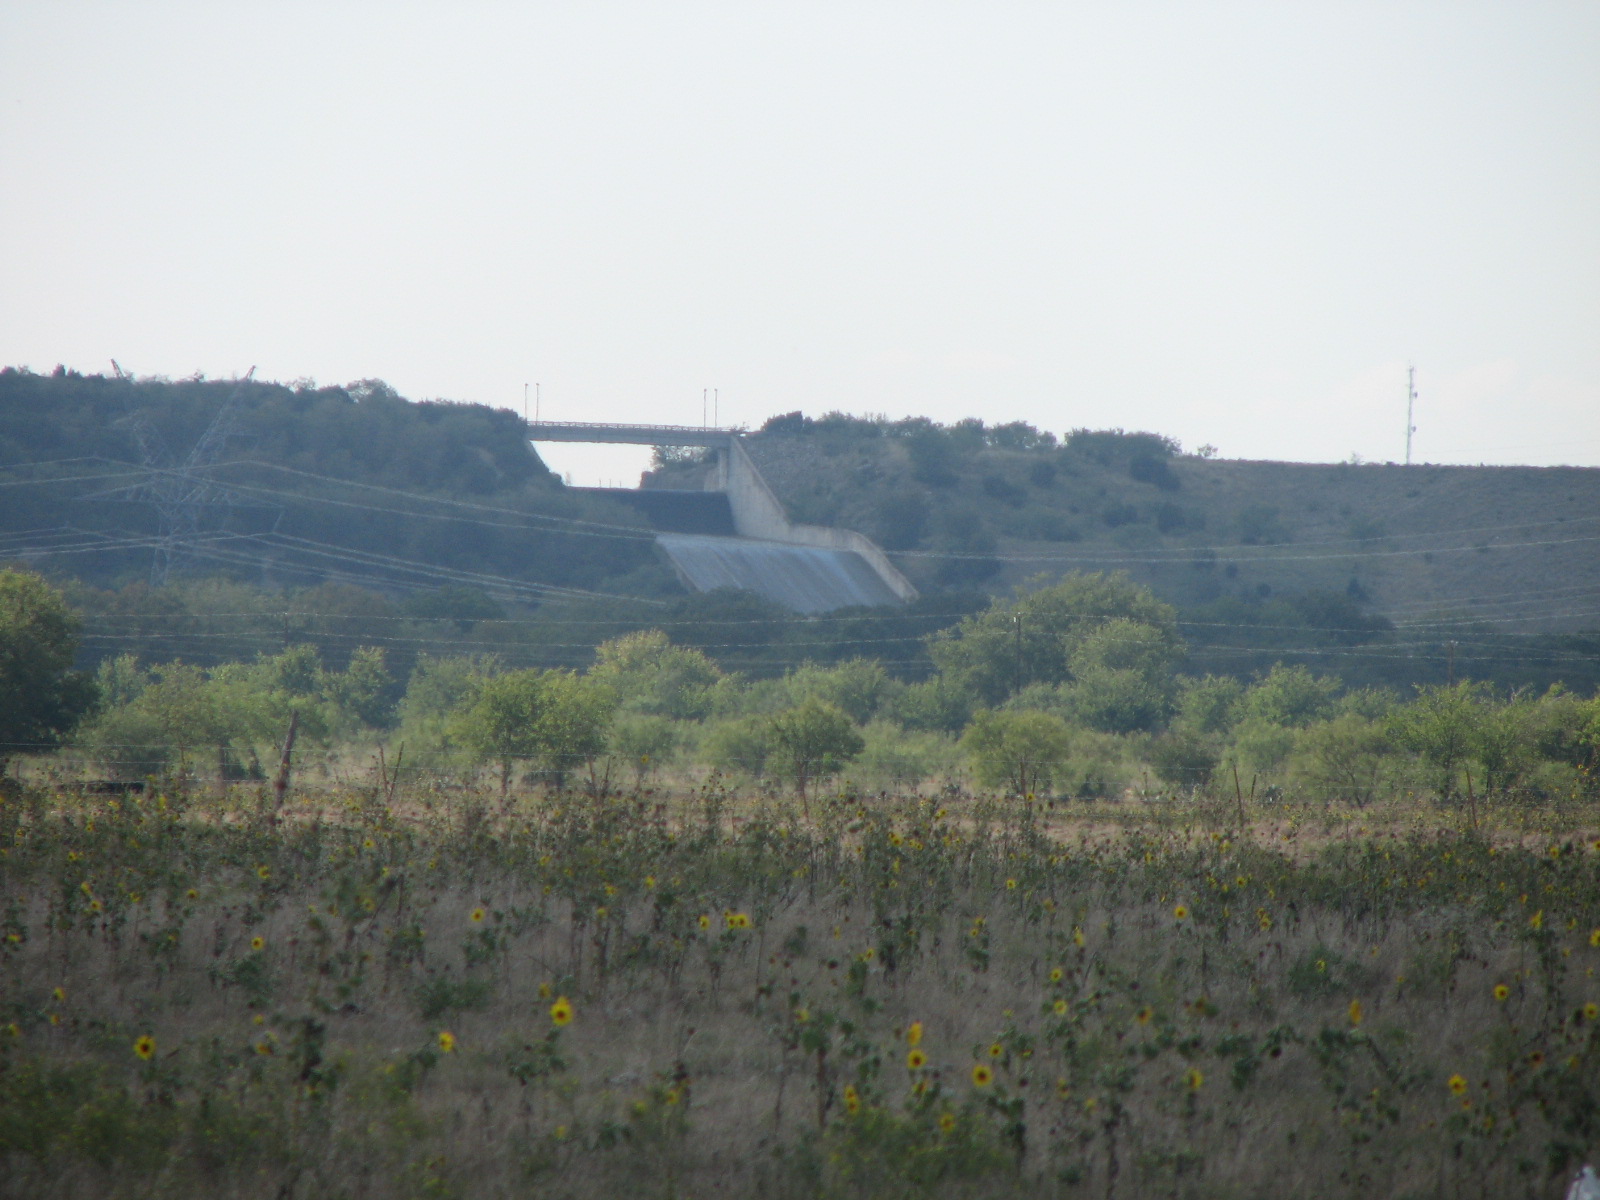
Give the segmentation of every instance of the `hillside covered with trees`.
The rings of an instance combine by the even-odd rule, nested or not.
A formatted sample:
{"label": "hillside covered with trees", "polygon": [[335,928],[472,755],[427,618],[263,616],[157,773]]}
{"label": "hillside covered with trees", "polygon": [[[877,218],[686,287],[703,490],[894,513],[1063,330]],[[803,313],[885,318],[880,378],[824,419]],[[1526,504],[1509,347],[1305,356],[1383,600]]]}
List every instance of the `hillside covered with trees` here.
{"label": "hillside covered with trees", "polygon": [[213,574],[274,588],[352,581],[401,591],[467,584],[533,600],[555,588],[650,594],[677,589],[651,552],[651,533],[628,508],[565,489],[532,452],[519,416],[480,405],[406,401],[379,380],[336,387],[197,379],[175,381],[57,373],[42,375],[7,368],[0,377],[0,553],[21,554],[48,571],[106,585],[150,576],[152,556],[165,568],[161,538],[175,529],[181,536],[170,565],[186,576]]}
{"label": "hillside covered with trees", "polygon": [[[1364,608],[1402,624],[1432,617],[1480,617],[1517,633],[1592,629],[1600,618],[1600,469],[1412,466],[1355,462],[1320,464],[1226,461],[1208,446],[1188,454],[1172,439],[1153,433],[1076,427],[1060,437],[1020,422],[987,425],[976,418],[945,427],[927,420],[790,413],[770,420],[745,446],[795,520],[858,529],[883,545],[919,587],[977,586],[1000,593],[1041,572],[1053,576],[1072,570],[1124,570],[1179,607],[1250,605],[1308,593],[1344,593]],[[674,487],[702,469],[689,454],[664,467],[651,482]]]}

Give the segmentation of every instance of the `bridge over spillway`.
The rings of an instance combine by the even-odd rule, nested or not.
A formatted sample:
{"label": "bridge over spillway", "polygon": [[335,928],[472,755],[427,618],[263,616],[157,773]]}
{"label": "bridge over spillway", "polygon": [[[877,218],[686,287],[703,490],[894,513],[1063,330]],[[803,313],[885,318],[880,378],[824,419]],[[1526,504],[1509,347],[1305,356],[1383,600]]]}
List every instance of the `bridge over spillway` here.
{"label": "bridge over spillway", "polygon": [[[916,598],[917,592],[872,540],[855,531],[792,523],[741,444],[744,431],[728,428],[588,422],[529,422],[527,435],[531,441],[603,444],[704,447],[716,451],[715,469],[708,476],[705,490],[723,495],[732,527],[680,526],[680,532],[658,534],[657,543],[686,587],[700,592],[731,586],[754,591],[798,612],[812,613],[847,607],[904,603]],[[645,491],[610,491],[620,499],[625,497],[647,514],[668,508],[695,512],[700,520],[721,520],[680,492],[681,499],[643,502]]]}
{"label": "bridge over spillway", "polygon": [[533,441],[664,446],[693,446],[727,449],[744,431],[728,428],[635,424],[533,421],[528,424],[529,436]]}

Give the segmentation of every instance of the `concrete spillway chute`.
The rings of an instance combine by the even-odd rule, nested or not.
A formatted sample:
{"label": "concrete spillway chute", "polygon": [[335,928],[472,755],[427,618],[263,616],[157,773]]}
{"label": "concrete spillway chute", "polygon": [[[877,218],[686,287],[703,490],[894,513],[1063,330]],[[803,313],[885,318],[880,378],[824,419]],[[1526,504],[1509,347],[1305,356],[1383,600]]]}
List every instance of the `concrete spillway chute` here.
{"label": "concrete spillway chute", "polygon": [[733,536],[665,531],[656,539],[684,585],[703,592],[729,586],[754,591],[798,612],[820,612],[852,606],[903,603],[916,598],[916,590],[873,541],[854,531],[793,523],[741,444],[743,432],[729,429],[570,422],[534,422],[529,424],[529,440],[665,446],[700,446],[716,451],[716,464],[707,479],[707,489],[726,496]]}

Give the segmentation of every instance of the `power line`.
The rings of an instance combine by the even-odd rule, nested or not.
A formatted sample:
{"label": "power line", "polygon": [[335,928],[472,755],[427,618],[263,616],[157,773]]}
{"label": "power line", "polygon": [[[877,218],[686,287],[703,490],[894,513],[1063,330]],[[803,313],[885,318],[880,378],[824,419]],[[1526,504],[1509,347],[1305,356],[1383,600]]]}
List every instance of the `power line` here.
{"label": "power line", "polygon": [[[890,552],[899,556],[957,560],[1126,562],[1131,563],[1159,563],[1211,552],[1250,562],[1301,561],[1310,558],[1341,558],[1402,555],[1426,552],[1426,548],[1393,550],[1363,550],[1337,555],[1284,555],[1274,546],[1216,544],[1151,548],[1165,557],[1142,557],[1063,552],[1032,555],[966,554],[911,550]],[[204,469],[215,471],[232,467],[249,466],[342,486],[405,498],[419,502],[532,520],[620,532],[634,539],[654,538],[654,532],[640,527],[532,512],[417,493],[401,489],[338,478],[257,460],[241,459],[211,465]],[[1530,522],[1429,530],[1382,535],[1384,541],[1463,536],[1546,528],[1550,526],[1600,520],[1600,514]],[[418,513],[405,509],[370,506],[231,481],[227,486],[232,490],[247,491],[309,503],[329,503],[398,515],[451,519],[441,514]],[[1557,539],[1494,544],[1495,550],[1566,544],[1597,538]],[[1295,547],[1338,546],[1375,540],[1351,536],[1294,543]],[[74,476],[56,480],[0,482],[1,487],[27,483],[74,481]],[[1433,547],[1435,552],[1453,552],[1479,548],[1475,547]],[[500,522],[481,522],[489,527],[506,527]],[[159,474],[159,467],[146,469]]]}
{"label": "power line", "polygon": [[[337,478],[257,460],[238,460],[218,466],[250,466],[357,489],[397,496],[422,502],[502,515],[637,534],[641,532],[639,527],[514,509],[422,494],[375,484]],[[399,512],[405,510],[378,510]]]}
{"label": "power line", "polygon": [[[1091,553],[1019,555],[1015,554],[964,554],[906,550],[892,552],[895,556],[939,560],[1015,563],[1080,563],[1094,565],[1162,564],[1184,561],[1176,557],[1154,558]],[[1373,550],[1317,554],[1274,554],[1270,556],[1242,557],[1236,553],[1238,547],[1196,547],[1186,549],[1189,555],[1226,550],[1230,556],[1248,564],[1270,564],[1304,561],[1325,561],[1420,556],[1426,554],[1438,554],[1480,552],[1481,546],[1434,546],[1384,551]],[[1491,548],[1498,550],[1570,545],[1600,541],[1598,536],[1498,543]],[[1173,556],[1186,552],[1174,549]]]}
{"label": "power line", "polygon": [[161,531],[152,557],[151,585],[164,584],[174,564],[199,537],[201,521],[207,510],[231,504],[231,493],[203,475],[205,470],[213,465],[228,441],[235,436],[240,402],[257,369],[253,365],[243,378],[238,380],[188,454],[171,469],[161,469],[160,464],[173,458],[155,429],[134,405],[132,389],[124,393],[127,410],[125,421],[134,434],[150,476],[144,484],[99,498],[151,503],[155,507]]}

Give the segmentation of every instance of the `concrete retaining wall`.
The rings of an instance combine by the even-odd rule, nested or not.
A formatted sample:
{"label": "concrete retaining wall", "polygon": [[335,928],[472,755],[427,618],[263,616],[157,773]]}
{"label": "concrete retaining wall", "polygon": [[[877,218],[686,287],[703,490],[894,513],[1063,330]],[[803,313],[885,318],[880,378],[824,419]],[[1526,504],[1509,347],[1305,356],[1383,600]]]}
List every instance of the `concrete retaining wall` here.
{"label": "concrete retaining wall", "polygon": [[716,482],[729,498],[736,532],[740,536],[793,545],[852,552],[860,556],[903,603],[916,599],[919,593],[872,540],[855,531],[793,523],[739,441],[735,438],[726,450],[719,450]]}

